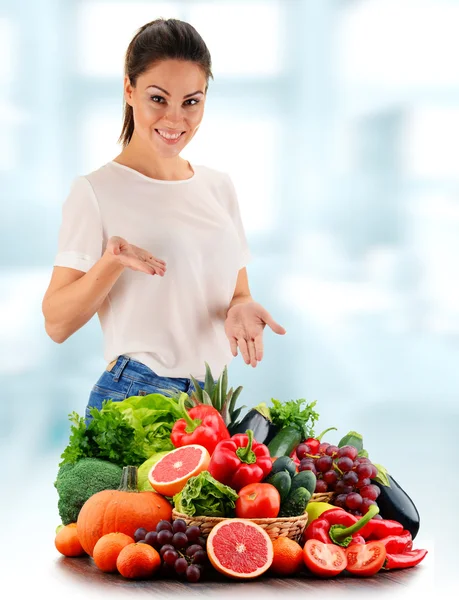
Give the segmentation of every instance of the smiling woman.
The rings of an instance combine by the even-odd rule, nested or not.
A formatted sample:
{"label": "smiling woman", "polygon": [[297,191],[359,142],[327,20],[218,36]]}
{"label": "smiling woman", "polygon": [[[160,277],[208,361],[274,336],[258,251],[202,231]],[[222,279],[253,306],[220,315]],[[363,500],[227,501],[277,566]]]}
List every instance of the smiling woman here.
{"label": "smiling woman", "polygon": [[106,397],[118,402],[129,396],[156,393],[193,392],[192,376],[203,386],[206,361],[214,374],[219,374],[240,349],[245,362],[255,367],[263,356],[263,330],[267,323],[278,335],[286,332],[264,308],[251,298],[246,268],[250,255],[234,187],[228,173],[188,162],[179,155],[196,133],[203,118],[209,80],[212,76],[210,54],[200,35],[190,24],[174,19],[157,19],[140,28],[128,46],[125,59],[124,94],[124,118],[120,139],[122,152],[108,163],[84,176],[77,177],[63,206],[62,221],[52,279],[43,301],[46,331],[55,342],[62,343],[88,322],[97,312],[104,334],[104,357],[109,366],[92,388],[85,415],[90,419],[90,407],[99,407]]}

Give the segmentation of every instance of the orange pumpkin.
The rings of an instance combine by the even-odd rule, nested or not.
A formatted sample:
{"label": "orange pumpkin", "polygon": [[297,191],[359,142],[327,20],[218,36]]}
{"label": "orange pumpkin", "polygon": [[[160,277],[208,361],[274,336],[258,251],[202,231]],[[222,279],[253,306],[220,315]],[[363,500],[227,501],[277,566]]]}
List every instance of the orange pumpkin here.
{"label": "orange pumpkin", "polygon": [[137,466],[124,466],[121,484],[118,490],[103,490],[92,495],[84,504],[80,511],[77,521],[77,528],[78,538],[85,552],[92,557],[95,544],[105,533],[120,532],[132,537],[139,527],[143,527],[148,531],[155,530],[156,526],[160,520],[172,520],[172,508],[170,503],[162,496],[153,491],[137,491]]}

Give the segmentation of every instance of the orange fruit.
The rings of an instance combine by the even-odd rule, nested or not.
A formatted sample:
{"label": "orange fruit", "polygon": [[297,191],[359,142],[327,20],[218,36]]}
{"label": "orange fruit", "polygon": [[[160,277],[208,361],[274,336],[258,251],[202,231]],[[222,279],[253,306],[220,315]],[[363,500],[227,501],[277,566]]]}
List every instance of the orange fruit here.
{"label": "orange fruit", "polygon": [[276,574],[284,576],[287,575],[293,575],[299,571],[303,564],[303,550],[300,545],[295,541],[286,537],[279,537],[273,541],[273,553],[274,551],[273,561],[271,565],[271,571]]}
{"label": "orange fruit", "polygon": [[121,550],[116,561],[116,565],[117,569],[122,576],[131,579],[146,578],[152,575],[161,565],[161,559],[159,553],[150,545],[142,543],[134,543],[126,546]]}
{"label": "orange fruit", "polygon": [[273,559],[273,545],[270,537],[262,527],[247,519],[231,518],[222,521],[213,527],[207,539],[206,547],[209,559],[214,568],[227,576],[238,579],[249,579],[257,577],[269,569]]}
{"label": "orange fruit", "polygon": [[173,450],[159,460],[151,469],[148,475],[149,482],[155,491],[162,495],[171,497],[180,492],[184,487],[189,478],[197,475],[202,471],[207,470],[210,460],[210,455],[207,449],[200,445],[195,444],[184,446]]}
{"label": "orange fruit", "polygon": [[59,529],[55,537],[55,546],[58,551],[65,556],[70,557],[82,556],[86,554],[78,538],[76,523],[71,523]]}
{"label": "orange fruit", "polygon": [[116,564],[118,556],[122,549],[129,544],[134,544],[135,540],[131,537],[121,532],[114,532],[103,535],[97,542],[94,547],[93,554],[93,558],[96,565],[99,569],[105,572],[116,572],[117,568]]}

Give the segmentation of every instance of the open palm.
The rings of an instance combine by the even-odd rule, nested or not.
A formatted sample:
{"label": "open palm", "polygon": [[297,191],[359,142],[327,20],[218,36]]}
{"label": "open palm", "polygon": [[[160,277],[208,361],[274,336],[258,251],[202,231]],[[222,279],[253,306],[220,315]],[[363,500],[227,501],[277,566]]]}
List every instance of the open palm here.
{"label": "open palm", "polygon": [[256,367],[258,362],[262,360],[263,356],[263,332],[266,324],[276,333],[283,336],[287,331],[281,326],[275,322],[267,310],[257,302],[252,301],[250,302],[237,304],[229,309],[225,323],[225,332],[228,338],[233,356],[237,356],[239,348],[246,364],[251,364],[252,367]]}

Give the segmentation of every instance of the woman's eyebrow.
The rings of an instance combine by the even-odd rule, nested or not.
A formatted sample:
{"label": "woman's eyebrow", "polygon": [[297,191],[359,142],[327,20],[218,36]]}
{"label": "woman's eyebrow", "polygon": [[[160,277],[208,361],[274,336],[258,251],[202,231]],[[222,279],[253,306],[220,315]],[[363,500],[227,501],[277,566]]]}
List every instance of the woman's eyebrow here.
{"label": "woman's eyebrow", "polygon": [[[146,89],[153,87],[160,90],[161,91],[168,96],[171,94],[159,86],[155,85],[149,85]],[[202,94],[203,96],[203,92],[200,90],[199,90],[192,93],[185,95],[184,98],[185,99],[189,97],[193,96],[197,94]]]}

